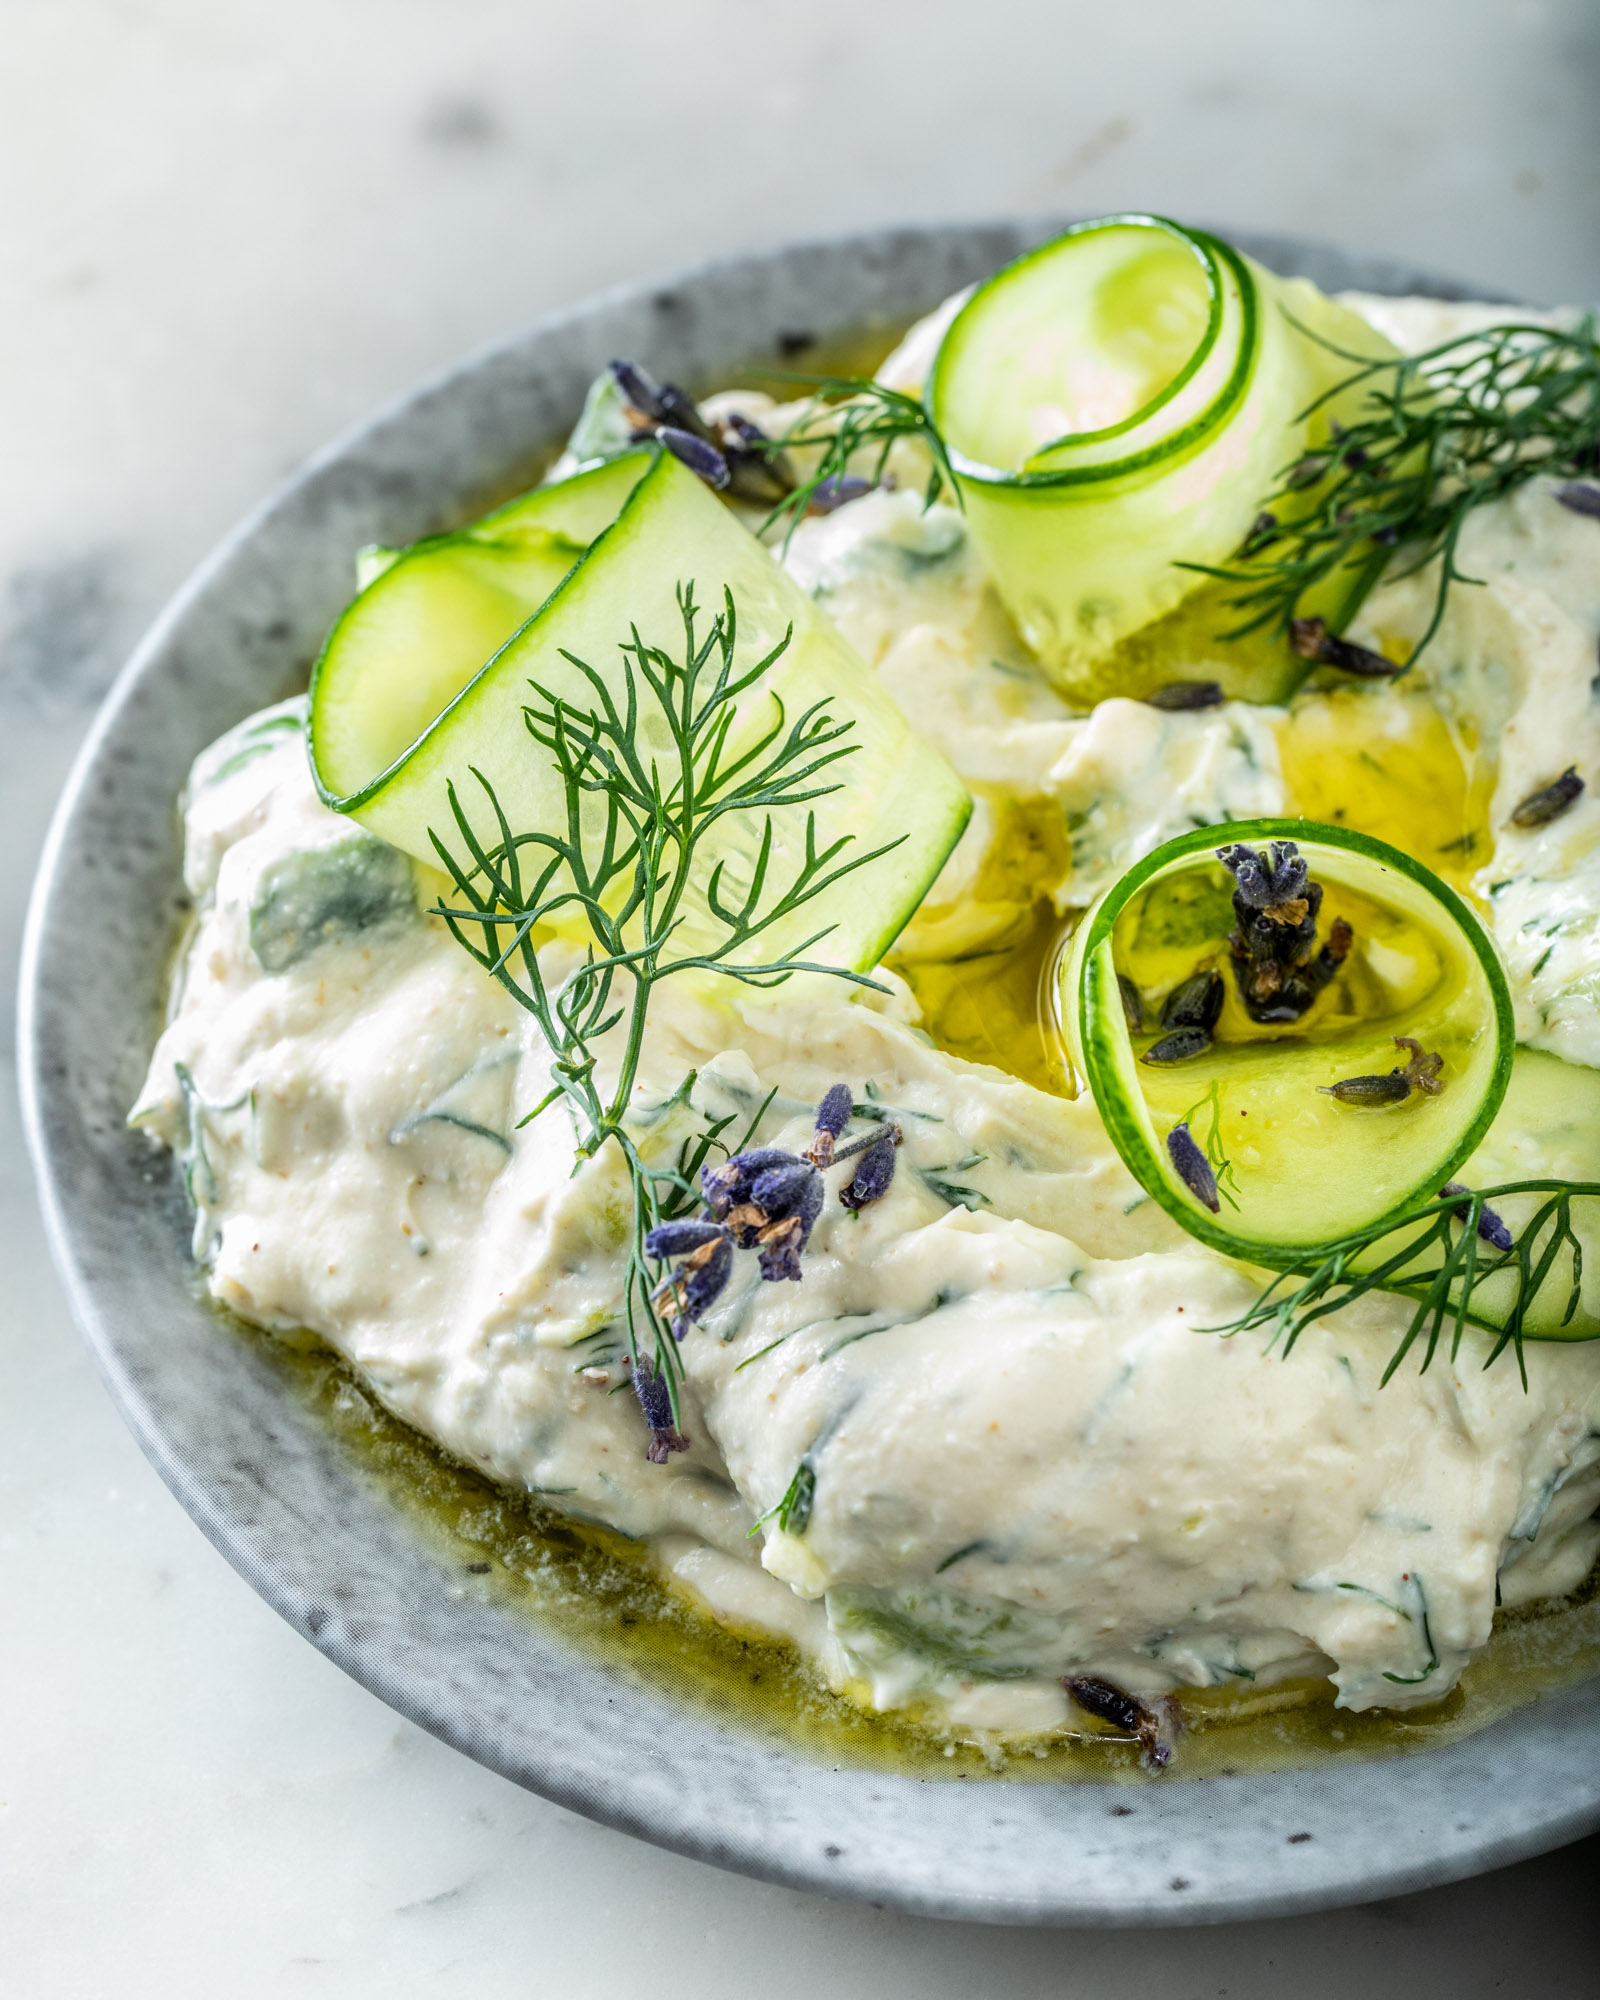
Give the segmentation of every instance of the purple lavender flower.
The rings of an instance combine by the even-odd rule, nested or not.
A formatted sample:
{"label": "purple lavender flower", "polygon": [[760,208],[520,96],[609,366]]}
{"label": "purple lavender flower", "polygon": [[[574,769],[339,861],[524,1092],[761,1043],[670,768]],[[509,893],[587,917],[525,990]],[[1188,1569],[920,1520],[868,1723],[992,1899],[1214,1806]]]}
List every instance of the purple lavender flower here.
{"label": "purple lavender flower", "polygon": [[1217,858],[1235,877],[1238,896],[1249,910],[1272,911],[1305,895],[1308,865],[1293,841],[1273,840],[1268,851],[1257,851],[1240,842],[1216,850]]}
{"label": "purple lavender flower", "polygon": [[729,486],[732,475],[727,459],[719,449],[690,431],[669,425],[659,425],[654,434],[658,442],[675,457],[715,490],[721,491]]}
{"label": "purple lavender flower", "polygon": [[699,1250],[724,1235],[723,1229],[715,1222],[685,1218],[661,1224],[647,1234],[645,1241],[646,1254],[655,1259],[665,1260]]}
{"label": "purple lavender flower", "polygon": [[821,1210],[824,1197],[824,1188],[821,1175],[811,1163],[797,1159],[791,1164],[766,1168],[755,1176],[751,1185],[751,1202],[766,1213],[769,1222],[797,1218],[807,1238]]}
{"label": "purple lavender flower", "polygon": [[803,1275],[800,1258],[806,1239],[804,1226],[798,1216],[767,1225],[759,1232],[755,1242],[758,1252],[758,1266],[762,1280],[801,1282]]}
{"label": "purple lavender flower", "polygon": [[1198,1201],[1213,1213],[1220,1212],[1220,1202],[1215,1173],[1209,1160],[1194,1139],[1186,1122],[1180,1122],[1170,1130],[1166,1143],[1170,1159],[1181,1180]]}
{"label": "purple lavender flower", "polygon": [[647,1252],[651,1241],[677,1226],[709,1232],[655,1291],[652,1302],[661,1309],[674,1311],[673,1334],[678,1341],[685,1338],[690,1324],[702,1320],[726,1287],[733,1265],[733,1238],[726,1228],[712,1224],[668,1225],[647,1237]]}
{"label": "purple lavender flower", "polygon": [[[1502,1253],[1508,1253],[1514,1249],[1514,1239],[1507,1225],[1495,1210],[1485,1206],[1479,1210],[1477,1233],[1480,1238]],[[1449,1182],[1440,1191],[1441,1197],[1458,1196],[1469,1196],[1471,1192],[1464,1184]]]}
{"label": "purple lavender flower", "polygon": [[670,409],[663,399],[662,388],[646,371],[623,359],[613,359],[607,367],[627,405],[642,416],[658,422],[667,421]]}
{"label": "purple lavender flower", "polygon": [[646,1455],[649,1462],[665,1465],[671,1453],[689,1450],[691,1440],[678,1431],[673,1420],[670,1386],[664,1374],[657,1373],[649,1357],[641,1357],[633,1371],[634,1389],[647,1424],[652,1434]]}
{"label": "purple lavender flower", "polygon": [[893,1179],[900,1136],[898,1127],[888,1126],[864,1149],[852,1180],[840,1191],[841,1204],[849,1210],[857,1211],[886,1192]]}
{"label": "purple lavender flower", "polygon": [[767,1169],[793,1164],[797,1157],[783,1148],[763,1147],[734,1156],[719,1167],[702,1169],[701,1182],[705,1205],[719,1221],[724,1219],[732,1206],[749,1202],[752,1183],[756,1175]]}
{"label": "purple lavender flower", "polygon": [[779,503],[793,490],[795,482],[788,459],[759,426],[737,412],[727,412],[720,417],[721,447],[730,467],[731,490],[736,497],[767,505]]}
{"label": "purple lavender flower", "polygon": [[1062,1684],[1072,1699],[1082,1710],[1137,1741],[1140,1746],[1140,1764],[1154,1773],[1165,1769],[1172,1757],[1176,1717],[1175,1705],[1167,1701],[1151,1704],[1096,1676],[1063,1676]]}
{"label": "purple lavender flower", "polygon": [[842,474],[832,476],[820,482],[812,494],[807,506],[808,513],[819,515],[828,514],[874,490],[874,482],[855,475]]}
{"label": "purple lavender flower", "polygon": [[847,1126],[853,1111],[853,1098],[847,1085],[837,1083],[828,1090],[817,1110],[815,1134],[811,1145],[802,1156],[821,1169],[832,1163],[836,1142]]}
{"label": "purple lavender flower", "polygon": [[674,383],[657,381],[644,369],[627,361],[614,359],[607,365],[629,409],[643,421],[642,429],[648,434],[661,424],[686,433],[713,446],[719,441],[691,397]]}
{"label": "purple lavender flower", "polygon": [[1576,513],[1600,519],[1600,487],[1584,482],[1568,482],[1556,490],[1555,497],[1563,506]]}

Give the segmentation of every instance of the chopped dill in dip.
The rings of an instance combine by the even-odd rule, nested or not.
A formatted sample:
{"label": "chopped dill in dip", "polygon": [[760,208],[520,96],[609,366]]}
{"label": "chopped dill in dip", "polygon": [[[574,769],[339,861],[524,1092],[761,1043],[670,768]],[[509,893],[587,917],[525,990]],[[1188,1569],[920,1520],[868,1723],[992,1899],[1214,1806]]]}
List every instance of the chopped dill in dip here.
{"label": "chopped dill in dip", "polygon": [[[364,583],[304,697],[251,717],[197,759],[186,794],[184,875],[197,912],[134,1121],[181,1159],[212,1296],[255,1326],[319,1334],[388,1410],[494,1481],[645,1543],[666,1582],[727,1627],[788,1639],[837,1695],[1003,1747],[1110,1730],[1156,1769],[1179,1760],[1184,1693],[1328,1679],[1346,1709],[1423,1709],[1447,1696],[1506,1608],[1573,1592],[1600,1554],[1600,801],[1600,505],[1582,469],[1583,322],[1528,314],[1471,369],[1491,308],[1284,290],[1251,390],[1260,424],[1182,504],[1100,524],[1074,450],[1112,425],[1243,423],[1212,347],[1164,405],[1198,245],[1220,357],[1253,267],[1197,232],[1126,246],[1127,220],[1065,238],[1075,257],[1150,256],[1173,305],[1148,339],[1111,340],[1043,251],[914,326],[868,390],[844,381],[784,402],[744,388],[694,400],[631,360],[602,374],[548,484],[457,536],[364,556]],[[1408,420],[1493,465],[1472,508],[1448,512],[1360,427],[1363,369]],[[454,564],[480,593],[414,674],[418,706],[390,715],[380,639]],[[1537,436],[1504,415],[1473,445],[1450,397],[1545,367],[1566,400]],[[1000,310],[1061,328],[1071,366],[993,394]],[[729,578],[682,564],[724,536]]]}

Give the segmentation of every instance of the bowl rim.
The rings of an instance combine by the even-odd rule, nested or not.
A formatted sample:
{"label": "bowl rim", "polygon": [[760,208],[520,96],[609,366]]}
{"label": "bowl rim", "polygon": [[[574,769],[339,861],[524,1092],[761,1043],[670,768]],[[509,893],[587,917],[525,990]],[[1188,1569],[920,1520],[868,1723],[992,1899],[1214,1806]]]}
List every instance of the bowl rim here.
{"label": "bowl rim", "polygon": [[[730,332],[739,312],[773,316],[825,280],[858,300],[835,329],[861,324],[860,296],[905,296],[1043,239],[1069,217],[854,231],[708,262],[677,276],[615,286],[440,370],[348,428],[270,493],[217,545],[160,613],[106,696],[68,777],[42,854],[24,933],[17,1028],[22,1112],[48,1241],[74,1317],[116,1406],[163,1481],[230,1565],[323,1653],[391,1706],[475,1759],[572,1810],[716,1865],[808,1890],[867,1898],[912,1912],[1014,1924],[1177,1924],[1287,1914],[1431,1886],[1549,1849],[1600,1825],[1599,1745],[1600,1678],[1569,1688],[1440,1750],[1298,1771],[1170,1780],[1149,1788],[939,1783],[811,1762],[747,1730],[687,1713],[526,1621],[438,1604],[449,1577],[317,1435],[272,1403],[271,1376],[231,1361],[264,1444],[229,1412],[208,1427],[172,1356],[209,1317],[174,1250],[173,1189],[147,1199],[136,1186],[159,1178],[105,1113],[118,1102],[114,1059],[64,1001],[80,953],[59,885],[91,863],[127,895],[88,993],[109,1036],[150,965],[150,914],[171,906],[171,792],[158,793],[150,730],[163,708],[213,735],[194,648],[223,645],[229,675],[270,701],[325,611],[328,578],[311,578],[303,617],[294,558],[373,514],[413,521],[507,478],[477,433],[502,421],[503,377],[543,381],[631,326],[754,354],[751,334]],[[1494,293],[1290,238],[1223,232],[1277,269],[1339,270],[1368,289],[1496,299]],[[430,439],[473,433],[430,485]],[[99,854],[93,841],[132,824],[127,853]],[[494,1703],[504,1681],[539,1714]],[[358,1524],[359,1563],[339,1537]]]}

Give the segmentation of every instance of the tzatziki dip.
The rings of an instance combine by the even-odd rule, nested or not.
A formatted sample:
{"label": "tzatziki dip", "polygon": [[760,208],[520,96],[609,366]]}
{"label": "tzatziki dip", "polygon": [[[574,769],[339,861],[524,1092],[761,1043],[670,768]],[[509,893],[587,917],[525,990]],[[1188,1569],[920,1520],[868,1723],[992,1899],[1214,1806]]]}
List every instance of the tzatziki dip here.
{"label": "tzatziki dip", "polygon": [[1314,292],[1174,223],[1126,216],[1071,231],[916,324],[872,378],[685,395],[633,360],[611,364],[545,484],[463,531],[363,556],[311,692],[250,717],[197,758],[182,802],[191,927],[133,1122],[180,1158],[210,1295],[254,1326],[319,1335],[390,1411],[494,1482],[647,1545],[662,1579],[714,1621],[792,1642],[834,1696],[1003,1746],[1106,1731],[1167,1762],[1188,1691],[1315,1683],[1344,1709],[1424,1709],[1448,1696],[1505,1608],[1572,1594],[1600,1554],[1600,698],[1600,355],[1581,315]]}

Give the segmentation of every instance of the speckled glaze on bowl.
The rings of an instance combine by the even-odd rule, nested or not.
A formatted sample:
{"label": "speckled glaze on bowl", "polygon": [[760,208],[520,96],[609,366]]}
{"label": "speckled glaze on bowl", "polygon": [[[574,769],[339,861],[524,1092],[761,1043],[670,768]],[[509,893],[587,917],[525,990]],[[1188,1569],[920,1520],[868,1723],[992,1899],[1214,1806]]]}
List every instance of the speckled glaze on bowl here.
{"label": "speckled glaze on bowl", "polygon": [[[740,363],[793,356],[796,338],[904,321],[1059,227],[1056,221],[889,231],[740,258],[580,306],[466,363],[391,406],[313,461],[219,548],[159,621],[108,698],[64,795],[40,872],[24,961],[20,1064],[47,1228],[76,1316],[116,1402],[165,1482],[242,1577],[323,1652],[393,1707],[487,1766],[579,1812],[712,1863],[821,1892],[860,1896],[913,1911],[1010,1923],[1177,1924],[1302,1910],[1428,1886],[1553,1847],[1600,1824],[1600,1680],[1539,1703],[1454,1746],[1390,1761],[1125,1788],[912,1780],[812,1763],[698,1705],[642,1688],[514,1611],[461,1599],[447,1564],[396,1515],[248,1344],[223,1338],[196,1293],[177,1178],[124,1126],[158,1021],[164,968],[181,904],[174,798],[195,751],[245,714],[297,686],[348,591],[353,552],[366,541],[403,542],[469,517],[513,489],[572,420],[589,379],[612,353],[634,355],[661,374],[708,386]],[[1244,238],[1263,262],[1337,286],[1464,296],[1461,288],[1301,242]],[[79,922],[84,907],[99,913],[91,946]]]}

